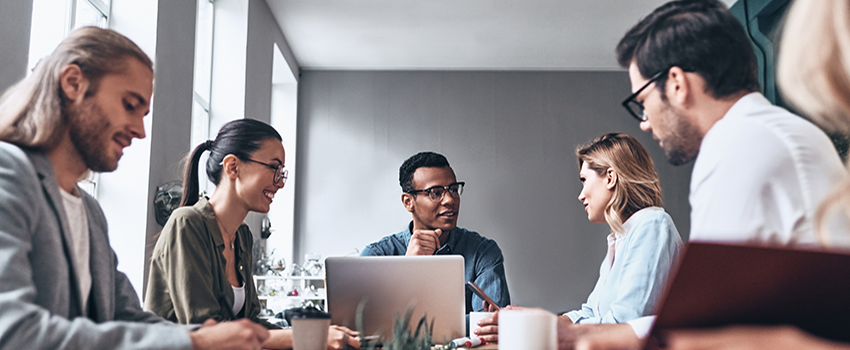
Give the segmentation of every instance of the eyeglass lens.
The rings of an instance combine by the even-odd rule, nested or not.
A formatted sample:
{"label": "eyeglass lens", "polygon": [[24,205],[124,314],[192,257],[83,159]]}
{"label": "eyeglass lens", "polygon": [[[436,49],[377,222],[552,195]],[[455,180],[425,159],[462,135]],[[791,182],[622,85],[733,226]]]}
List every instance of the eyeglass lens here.
{"label": "eyeglass lens", "polygon": [[275,182],[281,182],[285,184],[288,177],[288,169],[284,169],[284,165],[280,165],[276,170],[275,175]]}
{"label": "eyeglass lens", "polygon": [[[436,186],[431,188],[427,190],[429,195],[429,198],[434,201],[438,201],[443,199],[446,191],[445,187]],[[448,192],[454,197],[458,196],[462,194],[463,184],[453,184],[448,187]]]}
{"label": "eyeglass lens", "polygon": [[642,104],[636,100],[632,99],[627,103],[627,107],[635,118],[636,118],[640,121],[643,121],[645,117],[645,110]]}

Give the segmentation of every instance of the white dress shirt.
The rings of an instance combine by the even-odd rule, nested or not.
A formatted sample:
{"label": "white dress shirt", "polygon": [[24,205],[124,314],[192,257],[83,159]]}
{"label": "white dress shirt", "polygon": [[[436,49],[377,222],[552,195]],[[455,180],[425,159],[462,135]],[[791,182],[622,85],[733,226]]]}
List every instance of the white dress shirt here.
{"label": "white dress shirt", "polygon": [[814,230],[813,216],[821,201],[846,174],[836,150],[825,133],[808,121],[781,108],[774,106],[760,93],[751,93],[738,100],[722,119],[715,124],[704,137],[692,173],[690,189],[691,221],[690,241],[703,241],[764,244],[788,246],[817,246],[819,242]]}
{"label": "white dress shirt", "polygon": [[[692,173],[690,188],[691,222],[690,241],[699,241],[811,247],[819,246],[822,241],[815,232],[813,219],[820,202],[847,174],[833,145],[824,132],[808,121],[772,104],[761,93],[750,93],[737,101],[724,116],[707,133],[703,139]],[[648,336],[656,316],[647,316],[628,322],[640,338]],[[847,237],[829,237],[829,241],[847,245]]]}

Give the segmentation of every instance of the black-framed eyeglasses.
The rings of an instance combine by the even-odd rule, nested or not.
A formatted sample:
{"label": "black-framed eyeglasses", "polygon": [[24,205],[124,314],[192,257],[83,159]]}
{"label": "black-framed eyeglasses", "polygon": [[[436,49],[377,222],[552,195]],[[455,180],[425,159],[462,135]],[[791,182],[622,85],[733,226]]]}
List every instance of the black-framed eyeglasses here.
{"label": "black-framed eyeglasses", "polygon": [[658,72],[651,77],[648,82],[635,92],[628,96],[622,103],[625,109],[636,119],[640,122],[646,121],[647,116],[642,102],[638,102],[636,99],[638,95],[653,83],[665,75],[666,75],[670,68],[668,68]]}
{"label": "black-framed eyeglasses", "polygon": [[281,182],[285,184],[288,177],[288,171],[283,164],[270,164],[251,159],[244,159],[248,161],[263,165],[273,170],[274,170],[274,183]]}
{"label": "black-framed eyeglasses", "polygon": [[447,192],[452,196],[458,198],[462,193],[465,182],[456,182],[446,186],[435,186],[422,190],[411,190],[406,193],[414,194],[422,192],[426,192],[429,198],[433,201],[441,201],[444,197]]}

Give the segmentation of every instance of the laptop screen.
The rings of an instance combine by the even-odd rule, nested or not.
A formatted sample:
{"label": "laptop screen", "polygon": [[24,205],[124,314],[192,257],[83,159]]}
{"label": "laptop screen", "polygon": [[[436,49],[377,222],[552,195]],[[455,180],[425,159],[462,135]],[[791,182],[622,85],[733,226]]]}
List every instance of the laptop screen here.
{"label": "laptop screen", "polygon": [[363,257],[330,257],[326,259],[326,278],[328,311],[331,315],[333,324],[357,330],[356,317],[358,305],[364,303],[363,321],[366,334],[361,336],[381,335],[390,339],[395,315],[403,316],[408,308],[412,308],[411,324],[414,329],[423,316],[427,315],[428,323],[434,320],[433,340],[438,343],[464,336],[465,313],[463,257],[455,255],[445,256],[417,256]]}

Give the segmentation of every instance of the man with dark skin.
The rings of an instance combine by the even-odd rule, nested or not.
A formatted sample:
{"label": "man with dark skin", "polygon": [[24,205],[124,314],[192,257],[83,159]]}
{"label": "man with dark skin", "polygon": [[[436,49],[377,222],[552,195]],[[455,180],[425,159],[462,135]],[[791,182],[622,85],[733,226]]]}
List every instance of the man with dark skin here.
{"label": "man with dark skin", "polygon": [[[460,208],[460,197],[463,191],[464,182],[458,182],[453,170],[444,156],[433,152],[422,152],[412,156],[403,163],[399,172],[399,180],[402,190],[401,201],[407,211],[411,213],[412,219],[406,230],[386,237],[369,245],[361,252],[361,256],[402,255],[441,255],[448,254],[463,255],[465,264],[464,269],[466,281],[472,281],[481,287],[489,297],[501,307],[511,303],[504,271],[504,259],[500,249],[494,240],[486,238],[477,233],[456,226]],[[466,290],[466,312],[483,311],[483,300]]]}

